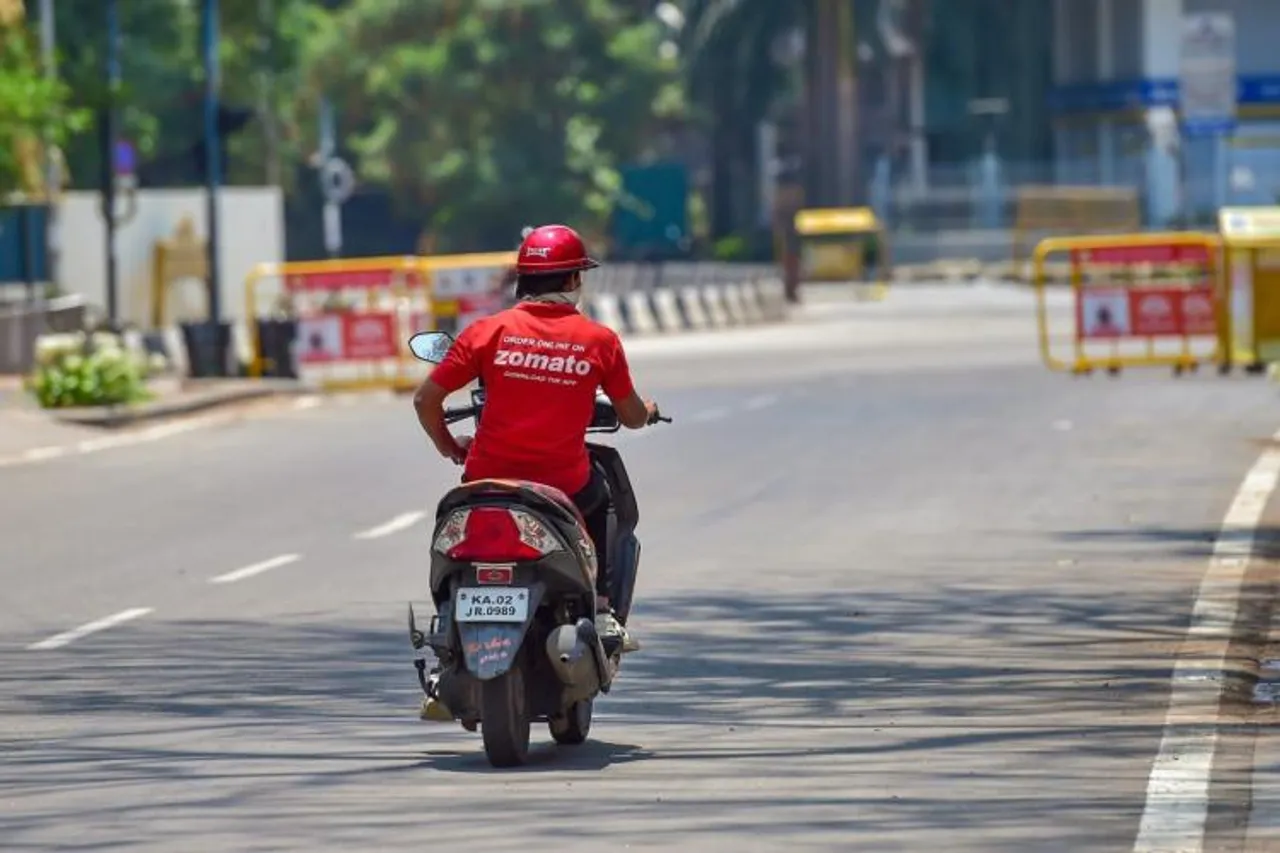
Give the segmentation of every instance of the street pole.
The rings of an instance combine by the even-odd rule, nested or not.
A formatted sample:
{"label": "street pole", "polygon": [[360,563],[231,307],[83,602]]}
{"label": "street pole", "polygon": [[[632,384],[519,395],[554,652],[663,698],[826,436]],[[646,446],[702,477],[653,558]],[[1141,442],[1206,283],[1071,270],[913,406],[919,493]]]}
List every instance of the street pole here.
{"label": "street pole", "polygon": [[107,0],[106,6],[107,22],[107,58],[108,102],[103,116],[102,141],[102,206],[106,237],[106,296],[108,323],[113,330],[118,326],[118,274],[116,244],[115,187],[115,153],[117,134],[117,103],[121,85],[121,70],[119,54],[120,30],[118,0]]}
{"label": "street pole", "polygon": [[[341,208],[336,197],[326,189],[323,213],[324,240],[327,253],[332,260],[341,256],[342,246]],[[322,174],[336,155],[336,134],[332,106],[328,98],[322,98],[320,106],[320,159]]]}
{"label": "street pole", "polygon": [[220,167],[220,144],[218,124],[219,68],[218,0],[203,0],[203,38],[205,73],[204,125],[206,156],[207,228],[207,251],[209,324],[214,327],[212,334],[218,334],[217,327],[221,318],[220,291],[218,189],[221,182]]}
{"label": "street pole", "polygon": [[[46,251],[48,259],[48,277],[50,285],[56,285],[58,278],[58,263],[60,252],[60,240],[58,234],[56,200],[60,193],[60,177],[53,137],[47,134],[45,141],[45,199],[47,206],[47,232]],[[51,83],[57,80],[56,49],[56,29],[53,0],[40,0],[40,31],[42,62],[45,76]]]}
{"label": "street pole", "polygon": [[259,17],[261,32],[261,87],[260,100],[266,156],[266,184],[277,188],[282,183],[278,124],[275,116],[274,103],[276,84],[274,67],[276,48],[276,14],[273,0],[259,0]]}

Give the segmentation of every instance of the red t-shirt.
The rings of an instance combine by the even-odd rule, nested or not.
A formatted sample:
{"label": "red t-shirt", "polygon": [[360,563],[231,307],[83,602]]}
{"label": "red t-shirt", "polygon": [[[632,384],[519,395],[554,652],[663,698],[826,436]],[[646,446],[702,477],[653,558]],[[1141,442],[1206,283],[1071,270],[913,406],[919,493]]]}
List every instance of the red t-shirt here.
{"label": "red t-shirt", "polygon": [[572,496],[588,483],[591,471],[585,445],[586,431],[592,420],[596,389],[601,387],[614,402],[631,395],[634,387],[621,342],[612,330],[587,318],[570,305],[525,302],[470,324],[457,338],[444,361],[431,372],[431,381],[452,393],[479,377],[484,381],[486,400],[479,428],[467,456],[464,479],[506,478],[528,480],[552,486]]}

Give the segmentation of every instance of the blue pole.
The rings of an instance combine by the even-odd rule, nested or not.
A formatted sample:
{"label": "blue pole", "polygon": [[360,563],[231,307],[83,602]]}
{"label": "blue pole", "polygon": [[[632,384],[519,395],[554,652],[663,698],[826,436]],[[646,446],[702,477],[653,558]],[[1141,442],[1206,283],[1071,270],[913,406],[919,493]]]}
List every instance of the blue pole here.
{"label": "blue pole", "polygon": [[221,143],[218,125],[220,76],[218,51],[219,43],[219,13],[217,0],[204,0],[202,33],[205,74],[204,127],[206,160],[208,280],[208,304],[210,324],[218,324],[221,316],[219,285],[220,275],[218,252],[219,246],[218,189],[221,183],[220,166]]}

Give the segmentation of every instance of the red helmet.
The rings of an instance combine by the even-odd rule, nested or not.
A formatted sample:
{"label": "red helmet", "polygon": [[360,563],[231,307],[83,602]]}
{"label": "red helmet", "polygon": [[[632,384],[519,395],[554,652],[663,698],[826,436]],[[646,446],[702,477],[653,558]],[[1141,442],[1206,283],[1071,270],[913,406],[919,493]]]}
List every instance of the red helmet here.
{"label": "red helmet", "polygon": [[534,229],[526,236],[518,250],[516,270],[519,275],[534,275],[567,273],[595,268],[600,264],[588,256],[584,242],[574,229],[561,225],[546,225]]}

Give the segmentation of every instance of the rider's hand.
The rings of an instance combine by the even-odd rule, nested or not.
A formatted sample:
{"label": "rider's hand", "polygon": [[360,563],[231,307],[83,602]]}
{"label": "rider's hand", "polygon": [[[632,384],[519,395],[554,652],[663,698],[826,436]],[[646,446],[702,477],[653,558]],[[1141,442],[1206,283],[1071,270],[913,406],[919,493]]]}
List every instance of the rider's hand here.
{"label": "rider's hand", "polygon": [[653,400],[646,400],[645,404],[647,415],[647,424],[651,425],[655,423],[659,411],[658,406]]}
{"label": "rider's hand", "polygon": [[467,454],[473,440],[471,436],[467,435],[454,437],[455,447],[441,454],[459,466],[465,464]]}

